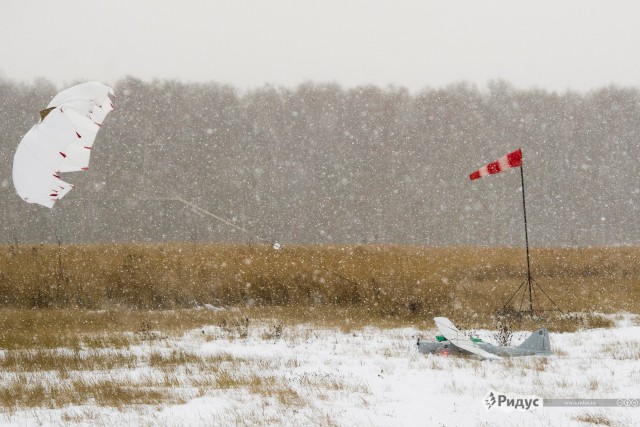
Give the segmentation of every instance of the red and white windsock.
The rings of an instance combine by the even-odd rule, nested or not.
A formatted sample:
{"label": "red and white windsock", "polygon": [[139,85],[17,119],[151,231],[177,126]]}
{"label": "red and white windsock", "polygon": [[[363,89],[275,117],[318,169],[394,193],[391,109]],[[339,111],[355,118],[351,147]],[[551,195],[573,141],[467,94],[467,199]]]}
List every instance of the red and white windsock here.
{"label": "red and white windsock", "polygon": [[522,154],[521,149],[518,149],[504,156],[498,160],[487,165],[470,174],[470,179],[473,180],[478,179],[485,176],[498,173],[505,170],[513,167],[517,167],[522,165]]}

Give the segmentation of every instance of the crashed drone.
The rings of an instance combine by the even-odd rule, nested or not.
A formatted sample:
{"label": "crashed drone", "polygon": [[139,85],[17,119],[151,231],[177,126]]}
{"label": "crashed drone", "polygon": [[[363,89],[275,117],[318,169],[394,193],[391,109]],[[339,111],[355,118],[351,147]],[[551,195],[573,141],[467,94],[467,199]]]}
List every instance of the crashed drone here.
{"label": "crashed drone", "polygon": [[74,187],[61,179],[60,173],[88,170],[90,154],[95,138],[107,114],[115,108],[111,97],[114,95],[113,89],[99,82],[88,82],[71,87],[57,94],[40,114],[40,122],[32,127],[25,135],[18,146],[14,157],[13,170],[13,178],[14,186],[19,196],[28,203],[36,203],[50,208]]}
{"label": "crashed drone", "polygon": [[428,353],[444,355],[453,354],[474,354],[486,359],[500,359],[504,357],[540,355],[547,355],[551,354],[549,335],[549,331],[545,328],[538,329],[534,332],[522,343],[518,346],[498,346],[483,342],[480,340],[472,339],[462,333],[449,319],[442,317],[436,317],[434,320],[441,335],[437,337],[437,342],[428,342],[418,340],[417,344],[418,350],[422,353]]}

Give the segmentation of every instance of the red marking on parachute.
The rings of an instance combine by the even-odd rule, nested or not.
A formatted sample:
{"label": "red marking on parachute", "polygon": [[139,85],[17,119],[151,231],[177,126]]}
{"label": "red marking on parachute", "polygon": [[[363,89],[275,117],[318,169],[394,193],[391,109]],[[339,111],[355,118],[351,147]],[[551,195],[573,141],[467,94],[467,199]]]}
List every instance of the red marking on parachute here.
{"label": "red marking on parachute", "polygon": [[442,354],[443,356],[447,356],[448,355],[448,351],[447,350],[443,350]]}
{"label": "red marking on parachute", "polygon": [[54,193],[50,194],[51,197],[57,197],[58,195]]}
{"label": "red marking on parachute", "polygon": [[59,187],[59,188],[64,190],[64,187],[60,186]]}
{"label": "red marking on parachute", "polygon": [[81,138],[81,136],[77,131],[76,133],[77,137],[80,138]]}
{"label": "red marking on parachute", "polygon": [[60,176],[56,174],[52,174],[53,176],[54,177],[58,179],[60,179]]}
{"label": "red marking on parachute", "polygon": [[83,167],[80,169],[86,171],[90,168],[87,167]]}
{"label": "red marking on parachute", "polygon": [[86,149],[91,150],[92,148],[93,147],[85,146],[83,147]]}
{"label": "red marking on parachute", "polygon": [[63,157],[66,158],[67,156],[65,153],[61,152],[58,153]]}

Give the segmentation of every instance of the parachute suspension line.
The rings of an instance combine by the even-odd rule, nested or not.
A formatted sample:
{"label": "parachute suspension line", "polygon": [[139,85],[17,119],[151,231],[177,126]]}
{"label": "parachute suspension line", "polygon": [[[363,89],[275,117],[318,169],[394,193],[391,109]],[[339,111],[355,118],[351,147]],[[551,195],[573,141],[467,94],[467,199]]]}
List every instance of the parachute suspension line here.
{"label": "parachute suspension line", "polygon": [[259,238],[257,239],[263,240],[259,236],[255,235],[246,229],[236,225],[231,222],[204,209],[188,201],[183,199],[178,196],[173,196],[174,199],[183,203],[206,215],[216,219],[224,223],[245,233],[253,236]]}
{"label": "parachute suspension line", "polygon": [[218,220],[232,227],[249,235],[258,239],[258,241],[265,242],[271,244],[275,250],[280,249],[280,244],[269,239],[263,238],[254,233],[227,220],[204,209],[176,195],[175,195],[170,199],[178,201],[184,204],[191,207],[197,211],[203,214]]}

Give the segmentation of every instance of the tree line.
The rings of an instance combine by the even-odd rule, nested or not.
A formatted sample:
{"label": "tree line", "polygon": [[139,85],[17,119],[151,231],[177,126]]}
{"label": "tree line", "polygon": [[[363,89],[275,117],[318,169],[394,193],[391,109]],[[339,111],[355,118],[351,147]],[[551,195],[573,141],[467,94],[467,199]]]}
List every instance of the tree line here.
{"label": "tree line", "polygon": [[[174,241],[215,242],[255,242],[261,239],[290,243],[393,243],[432,246],[457,245],[524,245],[524,233],[519,172],[515,170],[471,182],[468,174],[518,147],[523,151],[530,242],[532,246],[635,245],[640,242],[640,165],[640,92],[635,88],[606,87],[587,93],[516,89],[507,82],[495,81],[482,88],[464,83],[412,93],[403,88],[368,86],[345,88],[337,84],[309,82],[294,88],[266,86],[246,91],[215,83],[200,84],[125,78],[115,83],[116,110],[109,114],[96,140],[89,171],[62,176],[77,187],[51,209],[25,203],[15,194],[11,178],[12,156],[21,138],[38,119],[38,113],[60,89],[44,79],[29,84],[0,79],[0,234],[3,242],[151,242]],[[174,198],[179,197],[235,225],[234,227]]]}

